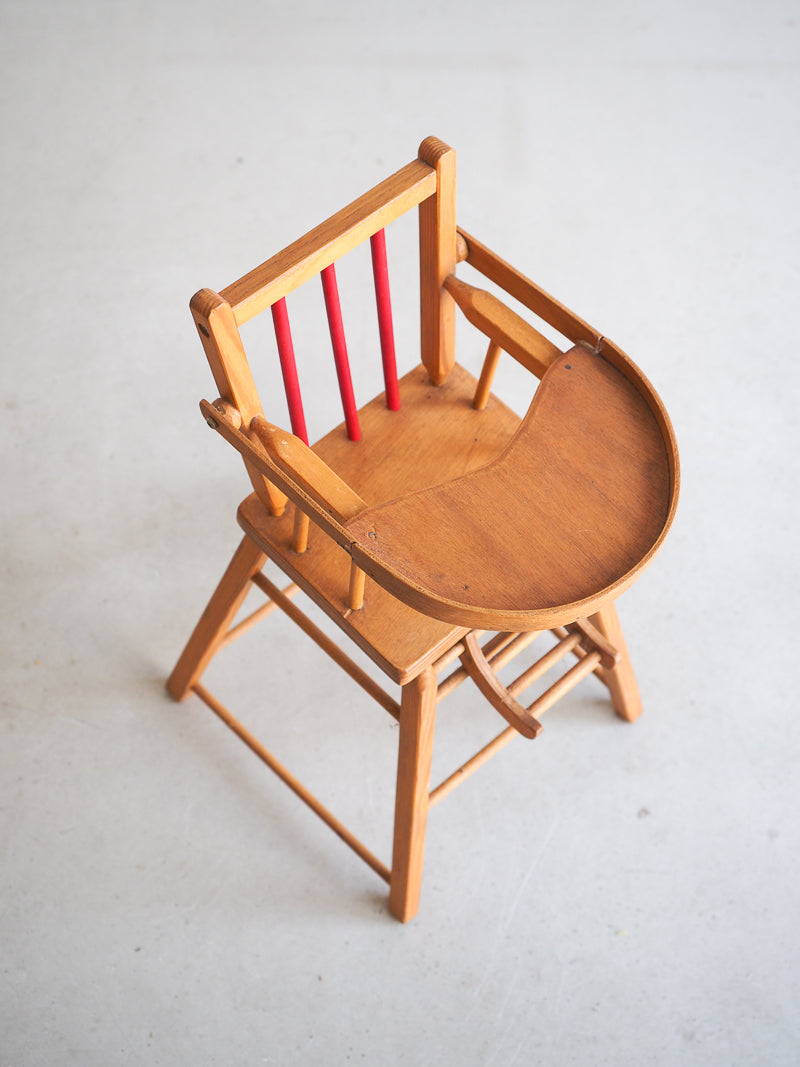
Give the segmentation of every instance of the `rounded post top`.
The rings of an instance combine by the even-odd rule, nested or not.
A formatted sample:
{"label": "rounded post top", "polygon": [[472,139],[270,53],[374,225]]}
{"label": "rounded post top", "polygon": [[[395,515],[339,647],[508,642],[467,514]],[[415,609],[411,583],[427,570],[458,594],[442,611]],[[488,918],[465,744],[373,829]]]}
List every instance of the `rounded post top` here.
{"label": "rounded post top", "polygon": [[431,166],[436,167],[444,156],[451,154],[455,155],[455,150],[437,137],[433,136],[429,136],[422,141],[418,150],[418,158]]}

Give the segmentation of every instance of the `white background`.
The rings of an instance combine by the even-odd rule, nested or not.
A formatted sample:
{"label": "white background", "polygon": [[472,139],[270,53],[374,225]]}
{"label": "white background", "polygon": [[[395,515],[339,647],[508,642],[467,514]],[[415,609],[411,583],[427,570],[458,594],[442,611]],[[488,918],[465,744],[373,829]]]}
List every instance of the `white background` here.
{"label": "white background", "polygon": [[[0,1065],[49,1064],[792,1065],[798,1063],[797,597],[797,353],[800,5],[787,1],[475,3],[207,3],[4,0],[0,6],[2,258],[2,545],[0,817]],[[221,288],[409,160],[431,132],[459,151],[459,221],[621,345],[653,381],[672,415],[682,455],[683,491],[677,521],[660,558],[619,605],[647,709],[635,727],[616,720],[591,680],[554,714],[534,747],[519,740],[431,814],[420,916],[405,928],[388,917],[383,886],[194,700],[171,704],[162,684],[239,536],[233,513],[248,486],[235,456],[202,425],[196,402],[214,389],[186,307],[198,287]],[[233,707],[251,705],[265,740],[379,851],[388,850],[395,727],[285,624],[273,618],[237,648],[220,693]],[[491,736],[495,716],[463,689],[442,720],[435,773],[448,772],[476,731]],[[414,323],[401,335],[404,366],[413,364]]]}

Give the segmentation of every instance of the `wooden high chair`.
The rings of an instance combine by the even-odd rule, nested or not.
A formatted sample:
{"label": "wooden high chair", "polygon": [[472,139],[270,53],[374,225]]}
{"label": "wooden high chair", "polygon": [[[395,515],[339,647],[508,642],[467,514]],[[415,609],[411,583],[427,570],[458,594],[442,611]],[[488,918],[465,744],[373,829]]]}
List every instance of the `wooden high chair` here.
{"label": "wooden high chair", "polygon": [[[241,453],[254,490],[237,511],[244,536],[168,681],[168,690],[177,701],[194,692],[389,884],[390,910],[399,920],[408,921],[418,908],[428,809],[514,736],[536,737],[540,714],[592,672],[606,685],[618,715],[634,721],[642,707],[614,603],[659,551],[675,513],[679,482],[678,453],[667,413],[644,375],[615,345],[455,224],[455,152],[436,138],[427,138],[413,161],[314,230],[222,291],[201,290],[191,300],[191,310],[221,398],[200,404],[207,423]],[[392,866],[385,866],[277,761],[200,682],[203,672],[216,652],[276,606],[282,610],[400,723]],[[285,297],[318,273],[321,277],[345,422],[309,447]],[[351,381],[334,262],[366,239],[370,239],[386,392],[357,409]],[[397,379],[384,234],[386,225],[418,205],[420,248],[421,365]],[[432,791],[430,777],[436,703],[468,678],[508,724],[495,739]],[[266,421],[238,328],[267,309],[272,313],[292,432]],[[294,604],[299,590],[311,598],[400,689],[399,700],[376,683]],[[541,381],[522,420],[489,392],[500,353],[505,351]],[[455,308],[488,339],[488,350],[478,382],[454,361]],[[563,351],[499,299],[455,274],[463,260],[566,339]],[[550,633],[547,650],[508,685],[497,673],[538,635]],[[574,663],[528,704],[519,701],[524,691],[568,656]],[[266,594],[268,601],[237,626],[233,621],[253,585]],[[292,583],[281,590],[261,572],[267,558],[280,566]]]}

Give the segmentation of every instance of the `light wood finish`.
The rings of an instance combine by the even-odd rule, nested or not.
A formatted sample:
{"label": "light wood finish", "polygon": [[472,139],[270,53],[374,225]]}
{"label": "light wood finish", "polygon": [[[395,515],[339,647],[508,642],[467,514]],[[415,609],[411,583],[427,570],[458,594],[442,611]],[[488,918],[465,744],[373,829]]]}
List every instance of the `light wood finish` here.
{"label": "light wood finish", "polygon": [[619,649],[607,639],[604,632],[587,619],[578,619],[567,626],[568,631],[577,633],[581,636],[583,645],[596,649],[601,655],[600,664],[603,669],[611,670],[620,662],[621,656]]}
{"label": "light wood finish", "polygon": [[298,554],[304,553],[307,550],[310,525],[310,517],[298,507],[295,507],[294,516],[294,525],[292,543],[293,550]]}
{"label": "light wood finish", "polygon": [[190,301],[190,310],[221,398],[228,402],[246,424],[256,415],[261,413],[261,405],[235,318],[229,303],[217,293],[209,289],[204,289],[197,292]]}
{"label": "light wood finish", "polygon": [[346,673],[394,717],[398,718],[399,708],[396,702],[326,634],[318,627],[286,596],[261,572],[252,576],[252,582],[270,597],[272,601]]}
{"label": "light wood finish", "polygon": [[348,605],[351,610],[359,610],[363,607],[366,577],[363,571],[351,562],[348,598]]}
{"label": "light wood finish", "polygon": [[444,287],[445,279],[454,272],[456,265],[456,208],[455,151],[437,138],[429,137],[420,144],[419,157],[436,170],[437,194],[419,205],[420,257],[420,295],[421,357],[434,384],[443,384],[455,361],[455,315],[452,297]]}
{"label": "light wood finish", "polygon": [[277,466],[306,493],[316,499],[340,522],[344,522],[363,511],[366,505],[356,492],[331,469],[319,456],[295,436],[271,424],[262,416],[256,416],[249,426]]}
{"label": "light wood finish", "polygon": [[220,646],[249,590],[252,577],[264,567],[266,556],[249,537],[244,537],[240,544],[197,624],[166,684],[167,690],[175,700],[183,700],[193,688]]}
{"label": "light wood finish", "polygon": [[193,690],[213,712],[309,807],[358,855],[386,882],[390,882],[392,876],[386,866],[337,818],[268,750],[258,740],[232,713],[203,686],[196,684]]}
{"label": "light wood finish", "polygon": [[434,169],[421,160],[415,160],[311,231],[302,238],[222,290],[222,295],[232,307],[237,325],[242,325],[305,282],[316,276],[326,267],[415,206],[435,194],[437,186],[437,176]]}
{"label": "light wood finish", "polygon": [[542,727],[510,694],[507,688],[501,684],[485,657],[473,632],[464,637],[465,650],[461,657],[463,667],[489,702],[522,736],[532,739],[538,736]]}
{"label": "light wood finish", "polygon": [[520,736],[515,727],[510,725],[432,790],[429,795],[429,809],[459,786],[472,774],[482,766],[501,749],[511,741]]}
{"label": "light wood finish", "polygon": [[[246,534],[166,684],[176,700],[193,691],[389,885],[391,912],[403,922],[413,918],[419,903],[428,809],[519,733],[534,738],[542,729],[537,717],[593,671],[607,684],[618,715],[634,720],[642,707],[613,601],[653,558],[674,518],[680,479],[677,449],[667,414],[648,381],[620,349],[456,224],[455,152],[440,140],[427,138],[410,164],[221,292],[200,290],[190,306],[220,396],[200,406],[207,423],[241,454],[255,491],[239,506],[238,521]],[[294,409],[296,435],[265,420],[238,327],[286,296],[347,252],[417,205],[419,209],[421,360],[399,383],[400,410],[388,410],[383,394],[357,412],[362,437],[355,443],[339,425],[310,448]],[[199,682],[211,657],[278,607],[400,724],[392,864],[386,867]],[[431,791],[430,774],[437,702],[468,678],[511,725]],[[531,406],[522,421],[490,393],[500,351],[506,351],[531,372]],[[291,598],[303,592],[401,689],[399,703]],[[490,341],[479,384],[455,362],[455,305]],[[575,345],[566,353],[493,295],[454,275],[463,260]],[[543,631],[552,629],[560,640],[507,685],[497,675]],[[570,653],[579,660],[526,707],[516,699]],[[268,601],[235,625],[238,608],[253,584]],[[282,590],[261,571],[268,557],[293,583]],[[341,373],[346,345],[334,313],[338,365]],[[355,437],[356,413],[346,390],[346,411]],[[343,708],[332,725],[347,730]],[[436,674],[461,663],[439,682]]]}
{"label": "light wood finish", "polygon": [[481,411],[485,408],[489,398],[492,385],[502,350],[499,344],[490,341],[484,361],[482,369],[473,399],[473,407],[477,410]]}
{"label": "light wood finish", "polygon": [[437,696],[436,676],[430,667],[403,688],[401,705],[392,872],[390,884],[390,911],[402,922],[408,922],[418,910],[422,874]]}
{"label": "light wood finish", "polygon": [[[260,622],[268,615],[277,609],[277,605],[273,601],[268,601],[251,613],[239,623],[229,629],[225,635],[217,644],[215,654],[242,636]],[[281,591],[285,597],[293,597],[299,590],[296,584],[292,583]]]}
{"label": "light wood finish", "polygon": [[[501,454],[519,425],[519,418],[494,397],[485,412],[475,412],[471,403],[475,387],[475,378],[457,364],[443,386],[433,389],[424,367],[415,368],[400,380],[401,409],[394,413],[387,409],[380,395],[359,411],[363,439],[357,443],[349,441],[340,426],[314,445],[314,455],[364,501],[379,503],[482,467]],[[309,550],[299,557],[292,549],[293,521],[289,515],[271,518],[252,496],[239,507],[239,522],[245,532],[303,589],[392,680],[402,685],[439,656],[464,634],[466,628],[444,623],[414,610],[380,586],[370,583],[362,610],[349,612],[350,540],[344,531],[338,543],[313,524],[309,536]]]}
{"label": "light wood finish", "polygon": [[618,660],[613,667],[597,672],[608,687],[614,707],[618,715],[626,721],[633,722],[643,713],[642,701],[624,635],[614,602],[605,604],[590,620],[618,652]]}
{"label": "light wood finish", "polygon": [[[308,491],[302,486],[303,478],[293,481],[286,472],[286,465],[278,466],[259,439],[257,434],[242,427],[236,428],[236,421],[228,418],[218,400],[213,405],[203,399],[199,405],[208,425],[213,427],[222,437],[242,454],[246,466],[262,474],[292,500],[297,509],[311,517],[340,545],[349,546],[350,542],[338,517],[336,502],[329,503],[322,494],[310,486]],[[328,484],[338,486],[339,481],[331,470]],[[308,446],[295,439],[299,447],[307,450]],[[347,498],[347,487],[343,487],[343,499]],[[268,509],[268,514],[275,514]]]}
{"label": "light wood finish", "polygon": [[[499,458],[463,477],[366,510],[345,525],[353,540],[352,556],[371,578],[421,612],[469,627],[502,630],[541,630],[588,616],[621,593],[651,560],[665,538],[676,506],[677,491],[662,426],[631,364],[623,372],[586,346],[577,345],[550,366],[515,437]],[[441,517],[441,533],[435,540],[418,537],[434,515]],[[492,520],[477,524],[474,515],[490,515]]]}
{"label": "light wood finish", "polygon": [[601,653],[597,651],[590,651],[564,675],[559,679],[536,700],[527,709],[530,715],[535,716],[541,715],[575,687],[580,681],[595,670],[600,662]]}
{"label": "light wood finish", "polygon": [[[261,413],[261,406],[236,322],[229,304],[218,294],[209,289],[202,289],[190,300],[190,309],[221,398],[220,414],[234,422],[237,428],[243,421],[246,426],[254,416]],[[245,466],[254,489],[272,514],[282,514],[287,497],[245,459]]]}
{"label": "light wood finish", "polygon": [[470,322],[538,378],[542,378],[550,365],[562,355],[561,351],[538,331],[487,291],[472,286],[451,275],[445,281],[445,287]]}
{"label": "light wood finish", "polygon": [[581,633],[569,632],[564,638],[509,684],[507,688],[511,697],[517,697],[536,681],[543,676],[569,653],[575,650],[581,642]]}
{"label": "light wood finish", "polygon": [[[495,673],[512,660],[539,636],[538,632],[531,631],[524,633],[501,633],[492,638],[481,648],[488,664]],[[440,700],[442,699],[470,676],[463,666],[453,671],[449,676],[441,681],[439,687]],[[463,640],[452,648],[446,657],[442,657],[434,666],[438,671],[439,665],[462,656],[467,646]],[[479,638],[483,631],[473,629],[472,633]]]}

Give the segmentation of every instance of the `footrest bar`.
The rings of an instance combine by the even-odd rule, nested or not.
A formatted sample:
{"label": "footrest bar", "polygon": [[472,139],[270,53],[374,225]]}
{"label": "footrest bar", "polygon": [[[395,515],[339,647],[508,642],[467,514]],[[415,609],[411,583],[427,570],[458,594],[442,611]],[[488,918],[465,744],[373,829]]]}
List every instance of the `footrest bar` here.
{"label": "footrest bar", "polygon": [[[608,689],[609,685],[609,679],[607,671],[600,662],[595,668],[594,672],[599,681],[603,683]],[[551,631],[553,634],[561,639],[565,638],[569,632],[565,627],[554,627]],[[574,655],[580,659],[584,658],[588,652],[579,644],[573,650]]]}
{"label": "footrest bar", "polygon": [[601,659],[601,653],[595,650],[587,654],[527,708],[528,712],[535,717],[548,709],[579,683],[586,676],[595,670]]}
{"label": "footrest bar", "polygon": [[516,697],[543,675],[577,646],[581,639],[581,634],[567,634],[567,636],[545,654],[517,678],[508,685],[508,690],[511,695]]}
{"label": "footrest bar", "polygon": [[[258,608],[227,632],[220,641],[216,651],[220,651],[237,639],[277,608],[277,604],[270,600]],[[300,589],[296,584],[292,583],[282,591],[285,596],[290,597],[295,595]]]}
{"label": "footrest bar", "polygon": [[457,787],[497,752],[516,736],[520,736],[514,727],[509,726],[429,793],[429,807],[431,807]]}
{"label": "footrest bar", "polygon": [[386,882],[390,882],[390,871],[361,842],[262,745],[213,695],[200,684],[195,684],[193,691],[254,753],[364,861]]}
{"label": "footrest bar", "polygon": [[258,573],[250,579],[264,592],[324,651],[355,681],[395,718],[399,720],[400,708],[399,703],[387,693],[360,667],[348,656],[318,627],[270,581],[262,573]]}

